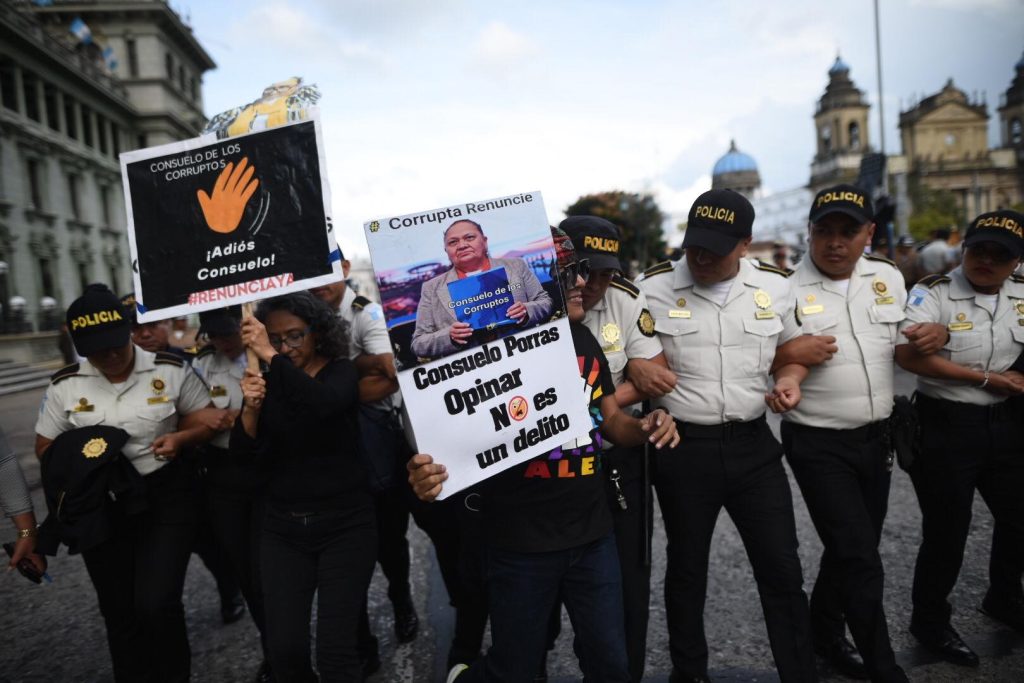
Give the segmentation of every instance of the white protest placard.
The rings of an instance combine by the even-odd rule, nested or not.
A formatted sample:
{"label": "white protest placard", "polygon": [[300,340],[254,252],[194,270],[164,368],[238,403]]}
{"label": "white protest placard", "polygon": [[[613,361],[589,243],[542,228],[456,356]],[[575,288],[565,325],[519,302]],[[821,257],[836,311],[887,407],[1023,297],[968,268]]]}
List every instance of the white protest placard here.
{"label": "white protest placard", "polygon": [[213,134],[176,143],[124,153],[120,156],[127,211],[129,241],[139,322],[163,319],[294,292],[337,281],[343,278],[338,247],[331,226],[330,196],[319,120],[313,107],[307,120],[220,140]]}
{"label": "white protest placard", "polygon": [[445,497],[576,438],[586,438],[592,426],[587,396],[580,392],[580,373],[555,269],[555,252],[540,192],[532,192],[370,221],[364,226],[399,371],[398,380],[420,450],[446,466],[449,476],[440,497]]}

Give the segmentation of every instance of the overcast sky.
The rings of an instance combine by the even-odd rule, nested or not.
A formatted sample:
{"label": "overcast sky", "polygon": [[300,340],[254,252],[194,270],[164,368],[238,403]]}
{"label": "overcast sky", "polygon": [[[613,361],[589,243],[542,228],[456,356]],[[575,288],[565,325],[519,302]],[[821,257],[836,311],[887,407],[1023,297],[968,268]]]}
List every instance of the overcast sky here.
{"label": "overcast sky", "polygon": [[[581,194],[616,189],[653,192],[664,211],[685,215],[693,199],[710,185],[710,169],[732,139],[758,162],[764,189],[775,192],[806,184],[814,148],[813,112],[837,52],[851,68],[851,76],[871,101],[871,145],[879,146],[873,10],[870,0],[819,0],[686,2],[622,0],[479,2],[471,0],[342,0],[197,2],[172,0],[172,7],[189,16],[196,35],[219,66],[205,76],[203,92],[208,116],[256,98],[267,84],[296,74],[319,86],[334,213],[343,249],[351,255],[367,252],[361,226],[364,220],[540,189],[552,223]],[[988,95],[991,142],[999,141],[995,108],[1024,52],[1024,0],[880,0],[887,152],[899,152],[897,120],[901,103],[938,91],[950,76],[964,91]]]}

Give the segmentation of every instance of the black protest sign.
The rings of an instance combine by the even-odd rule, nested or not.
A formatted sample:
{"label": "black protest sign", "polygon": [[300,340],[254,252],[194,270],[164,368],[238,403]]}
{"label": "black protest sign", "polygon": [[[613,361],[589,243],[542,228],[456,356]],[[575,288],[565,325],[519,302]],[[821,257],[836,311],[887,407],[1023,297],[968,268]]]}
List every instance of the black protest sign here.
{"label": "black protest sign", "polygon": [[311,120],[216,142],[197,139],[122,155],[122,169],[128,201],[130,235],[140,320],[162,318],[258,299],[341,279],[336,243],[330,231],[317,123]]}

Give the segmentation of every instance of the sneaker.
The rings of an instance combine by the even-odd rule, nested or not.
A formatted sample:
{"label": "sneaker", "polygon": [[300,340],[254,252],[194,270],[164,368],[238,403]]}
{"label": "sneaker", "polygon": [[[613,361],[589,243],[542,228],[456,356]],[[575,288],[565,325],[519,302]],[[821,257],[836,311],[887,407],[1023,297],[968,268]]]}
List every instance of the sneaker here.
{"label": "sneaker", "polygon": [[461,663],[453,666],[450,670],[446,679],[446,683],[454,683],[458,676],[469,668],[466,664],[461,664]]}

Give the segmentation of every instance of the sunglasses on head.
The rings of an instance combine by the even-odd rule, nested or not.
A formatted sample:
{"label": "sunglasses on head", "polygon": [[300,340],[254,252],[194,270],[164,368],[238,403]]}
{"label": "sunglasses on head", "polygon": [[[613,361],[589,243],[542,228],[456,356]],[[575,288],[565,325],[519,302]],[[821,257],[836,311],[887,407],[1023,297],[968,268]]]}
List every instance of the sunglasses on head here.
{"label": "sunglasses on head", "polygon": [[563,266],[557,266],[557,276],[560,285],[564,291],[568,291],[576,287],[578,277],[586,281],[590,274],[590,264],[588,259],[579,259]]}

